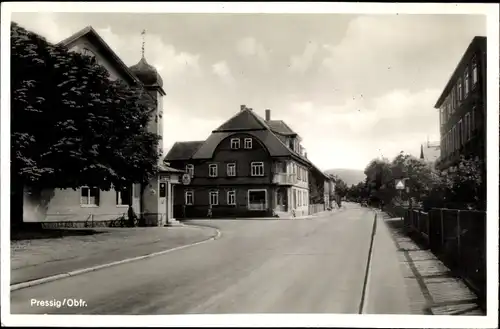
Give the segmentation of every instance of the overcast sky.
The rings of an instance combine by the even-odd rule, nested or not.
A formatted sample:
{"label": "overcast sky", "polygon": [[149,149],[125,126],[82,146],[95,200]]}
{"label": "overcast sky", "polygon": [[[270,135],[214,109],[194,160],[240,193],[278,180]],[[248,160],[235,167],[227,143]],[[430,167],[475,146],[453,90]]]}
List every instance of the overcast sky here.
{"label": "overcast sky", "polygon": [[283,119],[302,136],[309,157],[320,169],[341,168],[363,169],[371,159],[380,155],[391,158],[402,150],[418,155],[421,142],[439,140],[438,113],[433,107],[439,95],[472,38],[477,35],[486,35],[485,19],[481,16],[463,15],[377,15],[363,16],[340,14],[238,14],[145,14],[17,13],[11,19],[55,43],[91,24],[129,67],[139,61],[141,54],[141,30],[147,29],[145,58],[161,72],[167,94],[164,100],[164,145],[167,151],[175,141],[203,140],[224,121],[238,111],[240,104],[245,104],[264,116],[265,109],[270,107],[273,119]]}

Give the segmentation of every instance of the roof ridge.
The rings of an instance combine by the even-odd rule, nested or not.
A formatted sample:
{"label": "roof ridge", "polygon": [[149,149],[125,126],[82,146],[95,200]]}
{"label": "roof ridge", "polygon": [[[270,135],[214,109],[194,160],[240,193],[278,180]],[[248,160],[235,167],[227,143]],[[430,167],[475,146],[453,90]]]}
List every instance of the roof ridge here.
{"label": "roof ridge", "polygon": [[64,39],[57,43],[57,45],[62,45],[66,46],[70,43],[75,41],[89,33],[92,33],[96,38],[104,47],[108,51],[110,52],[113,58],[118,65],[122,67],[123,71],[128,75],[137,83],[144,88],[144,85],[138,78],[129,68],[118,55],[100,35],[91,25],[88,25],[65,39]]}
{"label": "roof ridge", "polygon": [[[261,125],[263,129],[269,129],[269,128],[263,119],[254,112],[253,109],[247,107],[237,112],[232,116],[228,119],[223,122],[218,128],[212,131],[212,133],[220,132],[224,132],[228,129],[219,129],[227,123],[243,113],[244,112],[246,112],[253,116],[257,122]],[[241,128],[238,130],[244,130],[247,128]]]}

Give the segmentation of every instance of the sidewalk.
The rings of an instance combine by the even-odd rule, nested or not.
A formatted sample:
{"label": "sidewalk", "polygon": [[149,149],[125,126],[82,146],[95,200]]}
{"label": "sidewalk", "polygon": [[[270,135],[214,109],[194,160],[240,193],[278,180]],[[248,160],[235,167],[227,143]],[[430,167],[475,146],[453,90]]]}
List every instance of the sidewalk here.
{"label": "sidewalk", "polygon": [[392,218],[387,214],[375,209],[379,223],[383,223],[390,233],[397,248],[397,256],[411,302],[410,306],[412,314],[455,315],[471,315],[476,316],[485,314],[478,305],[476,296],[461,279],[454,277],[449,269],[429,250],[423,249],[403,232],[403,221],[399,218]]}
{"label": "sidewalk", "polygon": [[97,234],[80,236],[68,236],[61,238],[11,241],[11,285],[64,273],[85,268],[101,265],[130,258],[146,255],[206,240],[216,235],[217,231],[213,228],[194,227],[189,225],[180,227],[112,228],[99,228],[93,229]]}

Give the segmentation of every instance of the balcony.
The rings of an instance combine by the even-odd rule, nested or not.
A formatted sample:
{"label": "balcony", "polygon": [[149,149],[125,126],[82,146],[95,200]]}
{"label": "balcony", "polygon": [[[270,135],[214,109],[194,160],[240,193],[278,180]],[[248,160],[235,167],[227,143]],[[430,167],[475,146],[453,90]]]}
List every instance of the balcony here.
{"label": "balcony", "polygon": [[273,182],[274,184],[283,185],[294,185],[298,183],[298,182],[297,178],[295,174],[281,173],[275,173],[273,177]]}

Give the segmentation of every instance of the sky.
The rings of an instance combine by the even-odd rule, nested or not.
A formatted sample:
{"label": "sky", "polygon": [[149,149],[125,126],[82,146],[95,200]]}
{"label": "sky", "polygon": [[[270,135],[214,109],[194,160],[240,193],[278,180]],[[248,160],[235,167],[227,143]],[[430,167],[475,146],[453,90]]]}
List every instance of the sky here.
{"label": "sky", "polygon": [[264,117],[266,109],[271,109],[271,119],[282,119],[301,136],[310,160],[322,170],[337,168],[364,169],[371,159],[382,156],[390,159],[403,151],[419,156],[421,143],[439,140],[439,116],[434,104],[473,37],[486,34],[486,18],[478,15],[363,15],[341,14],[200,14],[62,13],[13,13],[12,20],[56,43],[85,27],[91,25],[128,66],[136,64],[141,56],[141,31],[145,29],[145,57],[161,74],[167,94],[164,98],[164,155],[176,141],[205,140],[211,132],[240,109],[242,103]]}

